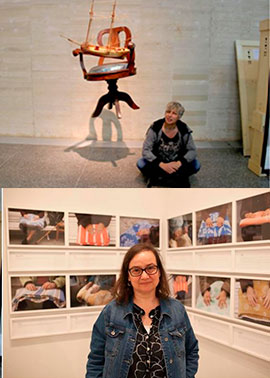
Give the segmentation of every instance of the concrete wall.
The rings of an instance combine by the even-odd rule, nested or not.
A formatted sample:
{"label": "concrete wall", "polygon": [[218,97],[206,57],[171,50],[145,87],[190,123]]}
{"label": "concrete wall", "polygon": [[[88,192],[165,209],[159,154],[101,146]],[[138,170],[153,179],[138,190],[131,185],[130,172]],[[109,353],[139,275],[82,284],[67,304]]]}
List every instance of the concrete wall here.
{"label": "concrete wall", "polygon": [[[138,72],[136,76],[119,80],[119,89],[128,92],[141,109],[133,111],[125,103],[121,103],[123,118],[118,122],[113,111],[106,110],[95,120],[90,118],[98,98],[107,91],[107,84],[103,82],[87,82],[83,80],[78,58],[72,56],[71,51],[76,46],[59,37],[61,33],[80,41],[84,40],[86,33],[90,0],[0,0],[1,48],[0,72],[1,80],[1,94],[0,135],[58,138],[75,138],[82,139],[96,135],[99,140],[142,140],[149,123],[163,115],[165,104],[171,100],[181,101],[186,109],[183,120],[191,126],[196,140],[240,140],[241,131],[234,45],[234,40],[259,40],[259,21],[268,17],[268,0],[195,0],[189,1],[163,0],[118,0],[115,25],[126,25],[131,28],[136,48],[136,63]],[[112,0],[96,0],[95,7],[96,18],[92,29],[94,38],[99,30],[109,26]],[[91,56],[88,60],[88,68],[97,64],[97,58]]]}
{"label": "concrete wall", "polygon": [[[169,190],[155,189],[148,191],[141,189],[22,189],[4,189],[4,215],[6,215],[6,207],[23,207],[86,211],[91,206],[92,213],[110,213],[118,215],[156,217],[163,218],[162,237],[163,250],[166,250],[166,218],[179,215],[180,211],[184,213],[217,204],[224,203],[265,192],[265,189],[242,189],[189,189]],[[84,376],[86,360],[89,348],[90,333],[83,333],[16,340],[10,340],[8,301],[8,284],[6,246],[6,240],[4,240],[4,299],[3,303],[4,307],[4,337],[4,378],[57,378],[61,377],[70,378],[80,378]],[[269,362],[265,361],[202,338],[200,338],[200,367],[196,378],[210,378],[214,377],[225,378],[269,378]]]}

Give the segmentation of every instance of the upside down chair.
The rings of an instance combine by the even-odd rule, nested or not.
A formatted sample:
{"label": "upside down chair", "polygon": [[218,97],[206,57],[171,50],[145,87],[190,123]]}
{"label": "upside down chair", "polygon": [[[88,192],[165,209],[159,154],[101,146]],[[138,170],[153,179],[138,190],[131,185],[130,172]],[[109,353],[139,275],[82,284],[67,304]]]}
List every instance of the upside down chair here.
{"label": "upside down chair", "polygon": [[[124,101],[133,109],[140,109],[138,107],[128,93],[118,91],[117,80],[123,78],[136,75],[135,60],[135,46],[131,39],[131,33],[129,29],[123,25],[119,27],[109,28],[102,30],[98,33],[97,40],[98,45],[94,46],[94,51],[89,51],[81,47],[73,51],[74,56],[80,55],[80,63],[84,79],[88,81],[98,81],[105,80],[108,85],[108,93],[100,97],[93,113],[91,117],[98,117],[104,107],[107,103],[110,110],[114,104],[115,106],[117,118],[121,118],[121,114],[119,101]],[[84,55],[94,55],[99,56],[98,65],[93,67],[88,72],[84,63]],[[120,37],[120,33],[124,33],[125,39],[123,49],[121,46]],[[105,58],[119,59],[117,62],[104,63]],[[109,41],[107,45],[103,44],[103,37],[109,34]],[[117,57],[110,54],[110,49],[113,51],[119,50],[120,52]],[[104,53],[104,48],[108,47],[108,54]],[[124,50],[123,54],[121,54],[121,50]],[[103,48],[103,53],[100,52]]]}

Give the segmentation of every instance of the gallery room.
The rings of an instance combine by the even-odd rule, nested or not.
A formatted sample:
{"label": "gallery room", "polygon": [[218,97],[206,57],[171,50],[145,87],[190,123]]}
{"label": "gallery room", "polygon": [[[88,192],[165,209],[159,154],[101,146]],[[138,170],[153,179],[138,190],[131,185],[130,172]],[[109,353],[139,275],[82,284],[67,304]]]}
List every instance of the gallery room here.
{"label": "gallery room", "polygon": [[[164,118],[166,106],[170,101],[180,103],[186,111],[178,114],[195,143],[197,154],[187,158],[184,144],[180,146],[179,157],[182,164],[198,159],[197,173],[189,172],[191,188],[238,187],[268,188],[269,183],[265,175],[269,172],[269,139],[267,109],[269,62],[269,0],[195,0],[189,1],[163,0],[83,0],[79,1],[69,0],[2,0],[0,6],[2,60],[0,68],[1,82],[1,102],[0,127],[1,145],[0,168],[0,187],[100,187],[143,188],[148,185],[135,163],[142,157],[142,147],[148,129],[153,122]],[[154,187],[172,187],[169,182],[156,182]],[[176,187],[188,187],[183,183]]]}
{"label": "gallery room", "polygon": [[[112,289],[119,276],[121,264],[129,249],[142,242],[146,243],[159,252],[166,272],[172,301],[186,310],[199,346],[199,365],[196,377],[201,378],[215,377],[224,378],[269,378],[270,316],[270,234],[269,229],[270,189],[145,189],[19,189],[3,189],[3,331],[3,373],[5,378],[84,377],[93,325],[104,307],[112,304],[113,294]],[[142,277],[152,273],[143,265]],[[110,335],[117,337],[113,329]]]}

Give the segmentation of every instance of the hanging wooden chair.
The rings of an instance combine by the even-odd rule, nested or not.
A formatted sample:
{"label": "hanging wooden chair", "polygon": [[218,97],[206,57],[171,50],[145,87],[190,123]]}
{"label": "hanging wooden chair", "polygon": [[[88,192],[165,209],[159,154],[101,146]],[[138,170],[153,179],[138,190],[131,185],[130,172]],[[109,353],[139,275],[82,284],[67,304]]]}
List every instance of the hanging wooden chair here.
{"label": "hanging wooden chair", "polygon": [[[109,109],[111,109],[113,105],[115,105],[117,117],[121,119],[121,115],[119,101],[124,101],[133,109],[140,109],[126,92],[119,92],[117,88],[117,83],[118,79],[135,75],[136,74],[135,61],[135,46],[131,38],[131,31],[125,26],[116,27],[104,29],[99,32],[97,38],[97,45],[82,44],[80,48],[75,49],[73,52],[74,57],[80,55],[80,63],[84,79],[88,81],[96,81],[105,80],[108,84],[108,93],[100,97],[92,117],[97,117],[101,112],[105,104],[109,103]],[[85,66],[84,61],[84,55],[94,55],[99,57],[98,65],[94,66],[88,71]],[[121,46],[119,33],[124,33],[125,37],[124,45]],[[104,63],[105,58],[110,58],[117,59],[117,62]],[[105,35],[108,35],[108,43],[104,44],[103,40]]]}
{"label": "hanging wooden chair", "polygon": [[[132,76],[136,74],[135,61],[135,45],[131,39],[131,31],[125,26],[113,27],[115,15],[116,1],[114,1],[112,11],[110,28],[104,29],[99,32],[97,38],[97,43],[96,45],[88,43],[93,16],[93,12],[94,0],[92,2],[89,14],[90,15],[85,42],[80,43],[69,38],[66,38],[71,42],[81,46],[73,51],[73,56],[80,56],[80,63],[83,73],[83,77],[88,81],[96,81],[105,80],[108,84],[108,93],[100,97],[96,107],[91,117],[97,117],[101,112],[105,104],[109,103],[109,109],[111,109],[113,105],[115,105],[117,117],[121,119],[121,115],[119,101],[124,101],[133,109],[140,109],[126,92],[119,92],[117,88],[117,80],[121,78]],[[87,71],[84,62],[84,55],[93,55],[99,57],[98,64]],[[118,59],[118,62],[108,63],[104,63],[104,58],[109,58]],[[121,46],[120,37],[119,38],[120,33],[124,33],[125,39],[123,46]],[[104,44],[103,37],[108,35],[108,42]]]}

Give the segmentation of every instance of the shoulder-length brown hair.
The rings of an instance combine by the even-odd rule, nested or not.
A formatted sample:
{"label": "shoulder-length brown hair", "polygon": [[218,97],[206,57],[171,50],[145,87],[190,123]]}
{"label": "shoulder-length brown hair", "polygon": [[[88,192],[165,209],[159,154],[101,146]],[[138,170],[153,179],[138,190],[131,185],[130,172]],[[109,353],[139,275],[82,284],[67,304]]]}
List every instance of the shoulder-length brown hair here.
{"label": "shoulder-length brown hair", "polygon": [[129,273],[128,271],[130,262],[134,256],[143,251],[151,251],[155,255],[160,274],[160,278],[159,283],[156,289],[156,297],[165,299],[170,296],[170,291],[166,273],[162,264],[160,256],[158,252],[151,244],[143,243],[139,243],[130,248],[125,255],[120,272],[120,275],[115,285],[113,290],[113,294],[116,300],[119,304],[123,304],[127,303],[134,294],[133,289],[128,280]]}

